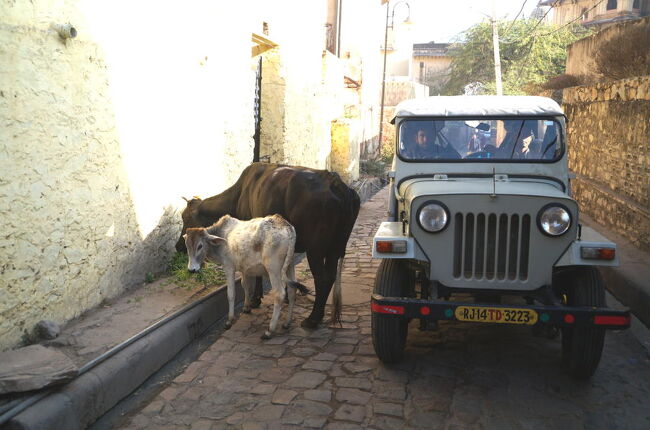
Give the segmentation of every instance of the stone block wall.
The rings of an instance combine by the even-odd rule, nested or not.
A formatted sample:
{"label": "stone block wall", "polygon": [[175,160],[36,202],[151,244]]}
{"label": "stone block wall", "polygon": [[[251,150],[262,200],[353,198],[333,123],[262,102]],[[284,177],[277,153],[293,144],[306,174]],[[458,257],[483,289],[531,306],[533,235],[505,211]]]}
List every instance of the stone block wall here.
{"label": "stone block wall", "polygon": [[576,172],[577,178],[573,183],[573,193],[582,210],[599,222],[620,233],[641,249],[650,251],[650,75],[588,87],[576,87],[565,89],[563,93],[563,107],[568,119],[569,164],[572,171]]}

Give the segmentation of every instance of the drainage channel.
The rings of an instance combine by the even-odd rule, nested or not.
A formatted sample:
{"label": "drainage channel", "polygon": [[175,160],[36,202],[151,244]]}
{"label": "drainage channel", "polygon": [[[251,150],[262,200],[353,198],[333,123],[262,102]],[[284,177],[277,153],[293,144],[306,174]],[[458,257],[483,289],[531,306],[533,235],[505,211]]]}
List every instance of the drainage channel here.
{"label": "drainage channel", "polygon": [[[199,356],[211,346],[225,331],[224,325],[228,317],[224,316],[207,329],[201,336],[193,341],[184,348],[174,357],[153,374],[131,393],[120,401],[88,427],[88,430],[107,430],[121,428],[130,417],[146,406],[153,399],[190,364],[197,360]],[[238,312],[243,304],[239,303],[237,307]]]}
{"label": "drainage channel", "polygon": [[[143,384],[159,381],[162,376],[170,374],[184,362],[195,357],[200,349],[204,349],[218,337],[220,325],[227,315],[228,309],[226,287],[222,286],[206,296],[187,305],[102,354],[81,367],[76,378],[63,386],[45,389],[26,398],[14,401],[4,406],[0,416],[0,425],[10,429],[83,429],[97,421],[98,428],[110,428],[110,419],[103,420],[99,419]],[[240,310],[244,293],[238,279],[236,291],[237,310]]]}

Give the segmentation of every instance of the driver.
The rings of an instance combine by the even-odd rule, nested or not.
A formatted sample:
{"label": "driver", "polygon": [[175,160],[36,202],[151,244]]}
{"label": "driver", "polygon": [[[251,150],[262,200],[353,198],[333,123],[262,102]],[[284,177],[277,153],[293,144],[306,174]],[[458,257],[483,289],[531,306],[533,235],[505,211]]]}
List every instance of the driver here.
{"label": "driver", "polygon": [[456,159],[461,158],[460,154],[456,151],[442,135],[441,131],[444,127],[444,121],[436,121],[432,123],[434,132],[430,134],[430,130],[425,125],[430,125],[431,123],[416,124],[414,128],[415,133],[413,135],[412,141],[402,147],[402,155],[410,159]]}

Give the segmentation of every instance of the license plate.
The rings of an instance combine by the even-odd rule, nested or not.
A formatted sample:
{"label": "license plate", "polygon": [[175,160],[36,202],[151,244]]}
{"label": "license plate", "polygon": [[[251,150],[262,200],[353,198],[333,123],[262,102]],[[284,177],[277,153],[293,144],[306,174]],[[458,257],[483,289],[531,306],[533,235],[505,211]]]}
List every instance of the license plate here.
{"label": "license plate", "polygon": [[531,309],[511,308],[484,307],[464,306],[458,306],[455,311],[455,318],[461,321],[466,321],[490,323],[521,324],[528,325],[532,325],[536,323],[538,319],[537,312]]}

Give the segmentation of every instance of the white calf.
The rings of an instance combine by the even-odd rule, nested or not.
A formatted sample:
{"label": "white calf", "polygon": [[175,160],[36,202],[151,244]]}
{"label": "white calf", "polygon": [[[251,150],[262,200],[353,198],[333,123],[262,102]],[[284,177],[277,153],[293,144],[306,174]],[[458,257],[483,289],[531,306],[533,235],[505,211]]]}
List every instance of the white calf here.
{"label": "white calf", "polygon": [[225,215],[208,228],[188,228],[184,237],[188,253],[188,271],[197,273],[206,259],[221,263],[227,277],[227,293],[229,305],[229,315],[226,327],[229,328],[234,320],[235,272],[239,271],[242,275],[242,285],[245,295],[243,312],[250,313],[250,295],[257,276],[268,276],[275,296],[273,313],[269,328],[261,338],[268,339],[276,330],[282,305],[287,290],[289,302],[288,316],[283,327],[288,328],[291,322],[296,288],[304,293],[308,291],[305,286],[295,281],[295,272],[293,262],[296,234],[292,225],[279,215],[275,215],[244,221]]}

